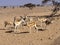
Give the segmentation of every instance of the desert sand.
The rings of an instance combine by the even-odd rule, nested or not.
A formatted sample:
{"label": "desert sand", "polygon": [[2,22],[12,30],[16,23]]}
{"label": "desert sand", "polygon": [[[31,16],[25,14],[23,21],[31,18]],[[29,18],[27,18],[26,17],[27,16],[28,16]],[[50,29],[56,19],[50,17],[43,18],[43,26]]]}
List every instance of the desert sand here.
{"label": "desert sand", "polygon": [[[59,41],[60,43],[60,17],[58,20],[57,17],[55,21],[53,21],[55,22],[47,26],[47,30],[43,31],[38,31],[38,32],[37,34],[36,30],[32,29],[32,33],[31,34],[29,33],[21,33],[17,34],[13,33],[7,33],[5,32],[10,30],[6,29],[5,31],[4,22],[4,21],[8,20],[6,21],[12,21],[13,23],[13,17],[16,16],[24,15],[33,16],[39,16],[50,15],[52,12],[51,8],[52,9],[53,9],[52,6],[47,6],[49,7],[46,6],[44,7],[36,7],[31,10],[28,8],[27,7],[23,8],[22,7],[20,8],[18,7],[17,9],[16,6],[13,10],[13,8],[7,8],[3,9],[5,8],[0,8],[0,45],[60,45]],[[17,29],[21,32],[29,31],[29,29],[25,28],[23,29],[22,27],[21,29]],[[58,15],[60,12],[60,11],[57,13]]]}

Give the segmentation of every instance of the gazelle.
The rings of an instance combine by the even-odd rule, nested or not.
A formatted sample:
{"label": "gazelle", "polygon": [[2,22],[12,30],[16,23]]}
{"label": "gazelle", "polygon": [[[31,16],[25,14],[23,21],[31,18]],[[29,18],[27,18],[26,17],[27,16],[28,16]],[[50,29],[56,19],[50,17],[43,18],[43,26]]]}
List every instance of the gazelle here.
{"label": "gazelle", "polygon": [[54,18],[38,18],[38,22],[39,21],[42,23],[46,23],[44,24],[48,25],[54,22],[53,19]]}
{"label": "gazelle", "polygon": [[30,34],[32,29],[34,26],[36,30],[37,28],[37,33],[38,31],[37,22],[35,21],[34,20],[31,16],[31,19],[29,16],[29,19],[31,20],[27,21],[27,26],[30,30]]}
{"label": "gazelle", "polygon": [[36,26],[36,22],[34,21],[32,22],[27,22],[27,27],[30,28],[30,34],[32,29],[34,26],[37,30],[39,28]]}
{"label": "gazelle", "polygon": [[14,26],[16,30],[18,26],[22,24],[20,23],[26,22],[21,18],[22,19],[14,17]]}

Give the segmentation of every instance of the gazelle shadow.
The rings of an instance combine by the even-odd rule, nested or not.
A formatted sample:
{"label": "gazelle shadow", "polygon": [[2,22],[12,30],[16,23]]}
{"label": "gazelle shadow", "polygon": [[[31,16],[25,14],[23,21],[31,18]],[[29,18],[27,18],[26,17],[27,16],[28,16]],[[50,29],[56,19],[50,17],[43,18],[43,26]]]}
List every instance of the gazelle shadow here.
{"label": "gazelle shadow", "polygon": [[14,32],[14,27],[9,27],[5,33],[9,33],[20,34],[25,34],[30,32]]}
{"label": "gazelle shadow", "polygon": [[38,29],[38,31],[45,31],[47,29]]}
{"label": "gazelle shadow", "polygon": [[4,32],[7,33],[12,33],[13,32],[15,34],[25,34],[30,32],[15,32],[11,30],[9,31]]}
{"label": "gazelle shadow", "polygon": [[11,31],[7,31],[4,33],[11,33],[15,31],[9,30]]}
{"label": "gazelle shadow", "polygon": [[7,29],[1,28],[0,29],[1,30],[5,30]]}
{"label": "gazelle shadow", "polygon": [[17,34],[26,34],[30,32],[21,32],[19,33],[14,33]]}

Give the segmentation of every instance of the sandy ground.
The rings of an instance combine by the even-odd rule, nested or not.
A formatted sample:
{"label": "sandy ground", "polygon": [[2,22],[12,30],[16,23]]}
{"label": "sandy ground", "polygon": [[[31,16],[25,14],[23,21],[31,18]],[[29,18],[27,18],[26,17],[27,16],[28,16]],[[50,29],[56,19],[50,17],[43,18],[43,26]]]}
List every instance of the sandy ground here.
{"label": "sandy ground", "polygon": [[[13,33],[7,33],[5,32],[10,30],[4,30],[4,21],[7,21],[5,20],[9,21],[13,21],[13,17],[15,16],[26,15],[36,16],[39,15],[40,16],[47,15],[51,14],[52,10],[51,12],[52,7],[35,7],[37,8],[32,8],[34,9],[30,10],[27,8],[13,8],[15,9],[9,8],[5,8],[7,9],[0,8],[0,45],[60,45],[60,19],[56,20],[55,21],[54,23],[47,26],[47,30],[43,31],[38,31],[38,34],[36,31],[38,30],[32,29],[32,33],[30,34],[31,33],[21,33],[17,34]],[[17,30],[21,31],[19,32],[23,32],[28,31],[29,32],[29,29],[25,28],[24,29],[22,28]],[[57,15],[59,13],[58,11]]]}

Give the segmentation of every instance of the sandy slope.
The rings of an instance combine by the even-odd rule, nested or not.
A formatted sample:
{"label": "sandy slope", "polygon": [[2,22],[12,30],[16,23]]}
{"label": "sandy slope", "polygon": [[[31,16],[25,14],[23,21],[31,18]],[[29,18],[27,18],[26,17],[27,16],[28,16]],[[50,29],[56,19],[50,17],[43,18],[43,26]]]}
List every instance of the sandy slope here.
{"label": "sandy slope", "polygon": [[[60,18],[59,20],[55,20],[54,24],[52,24],[48,26],[47,25],[47,30],[43,31],[39,31],[38,33],[36,32],[37,30],[32,29],[32,33],[31,34],[29,33],[22,33],[18,34],[10,33],[4,33],[9,30],[4,30],[4,22],[5,20],[12,21],[13,21],[13,17],[16,16],[24,15],[25,14],[33,16],[38,16],[36,15],[42,16],[40,15],[44,16],[42,15],[47,15],[51,14],[52,10],[51,12],[51,7],[47,7],[49,8],[45,7],[44,8],[42,7],[37,7],[32,10],[27,9],[29,8],[14,8],[16,9],[8,8],[4,9],[0,8],[0,45],[55,45],[56,42],[54,42],[58,39],[56,38],[60,39],[60,38],[57,37],[60,37]],[[24,32],[25,31],[29,31],[29,29],[25,28],[24,27],[24,31],[23,28],[19,29],[17,29]],[[59,13],[59,12],[58,11],[58,13]],[[59,43],[59,45],[60,45],[60,44]]]}

